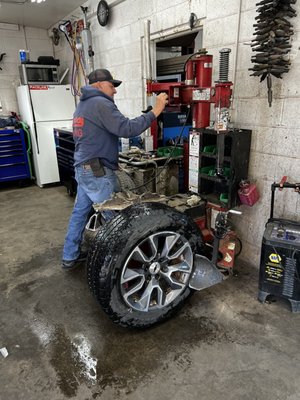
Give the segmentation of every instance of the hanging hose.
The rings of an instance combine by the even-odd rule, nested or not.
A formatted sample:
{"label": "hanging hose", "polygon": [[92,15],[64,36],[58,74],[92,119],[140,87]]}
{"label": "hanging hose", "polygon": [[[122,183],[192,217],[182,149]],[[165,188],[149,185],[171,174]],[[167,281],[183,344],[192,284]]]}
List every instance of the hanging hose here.
{"label": "hanging hose", "polygon": [[[59,26],[60,31],[64,33],[66,39],[73,53],[73,61],[71,79],[71,84],[72,92],[73,96],[81,96],[80,89],[81,85],[80,80],[80,72],[86,81],[85,71],[83,63],[82,52],[83,51],[77,48],[78,43],[76,41],[76,34],[79,28],[77,25],[78,23],[77,21],[74,30],[70,21],[67,21]],[[77,85],[76,83],[77,80]]]}

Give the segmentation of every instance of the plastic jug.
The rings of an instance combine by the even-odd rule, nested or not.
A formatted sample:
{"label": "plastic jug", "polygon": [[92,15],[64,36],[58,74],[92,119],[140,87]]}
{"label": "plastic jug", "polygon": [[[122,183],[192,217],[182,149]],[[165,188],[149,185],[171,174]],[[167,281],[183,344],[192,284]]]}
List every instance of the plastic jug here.
{"label": "plastic jug", "polygon": [[27,50],[21,49],[23,50],[19,50],[19,54],[20,60],[21,63],[25,63],[29,61],[29,51]]}
{"label": "plastic jug", "polygon": [[259,199],[259,194],[257,190],[256,186],[254,183],[250,183],[250,181],[241,181],[240,184],[240,188],[238,191],[238,193],[241,203],[249,206],[253,206]]}

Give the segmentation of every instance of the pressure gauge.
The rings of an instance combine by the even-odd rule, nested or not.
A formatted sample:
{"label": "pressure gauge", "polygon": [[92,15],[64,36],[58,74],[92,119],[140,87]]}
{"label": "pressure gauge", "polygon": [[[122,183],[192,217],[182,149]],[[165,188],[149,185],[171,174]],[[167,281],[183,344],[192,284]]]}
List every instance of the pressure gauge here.
{"label": "pressure gauge", "polygon": [[107,22],[108,22],[109,12],[109,8],[107,3],[105,0],[101,0],[98,4],[97,11],[97,17],[98,21],[101,26],[106,26]]}

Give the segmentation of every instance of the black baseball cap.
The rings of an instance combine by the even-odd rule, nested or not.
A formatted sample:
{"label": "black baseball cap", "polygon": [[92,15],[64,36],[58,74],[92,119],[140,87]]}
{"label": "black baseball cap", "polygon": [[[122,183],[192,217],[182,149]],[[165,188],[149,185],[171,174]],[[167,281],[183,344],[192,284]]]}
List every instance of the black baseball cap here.
{"label": "black baseball cap", "polygon": [[97,69],[93,71],[88,75],[89,84],[92,84],[98,82],[106,81],[110,82],[116,87],[118,87],[122,82],[123,81],[113,79],[113,78],[110,72],[106,69]]}

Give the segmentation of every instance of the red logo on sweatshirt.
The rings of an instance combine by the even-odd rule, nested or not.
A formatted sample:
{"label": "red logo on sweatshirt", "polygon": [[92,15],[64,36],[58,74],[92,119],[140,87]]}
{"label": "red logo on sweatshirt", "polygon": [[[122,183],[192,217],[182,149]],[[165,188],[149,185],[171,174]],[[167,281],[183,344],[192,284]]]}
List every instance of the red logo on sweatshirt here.
{"label": "red logo on sweatshirt", "polygon": [[84,118],[82,117],[75,117],[73,120],[73,125],[74,129],[76,127],[83,127],[84,125]]}
{"label": "red logo on sweatshirt", "polygon": [[84,125],[84,118],[82,117],[75,117],[73,120],[73,136],[79,138],[81,138],[83,135],[83,131],[82,129]]}

